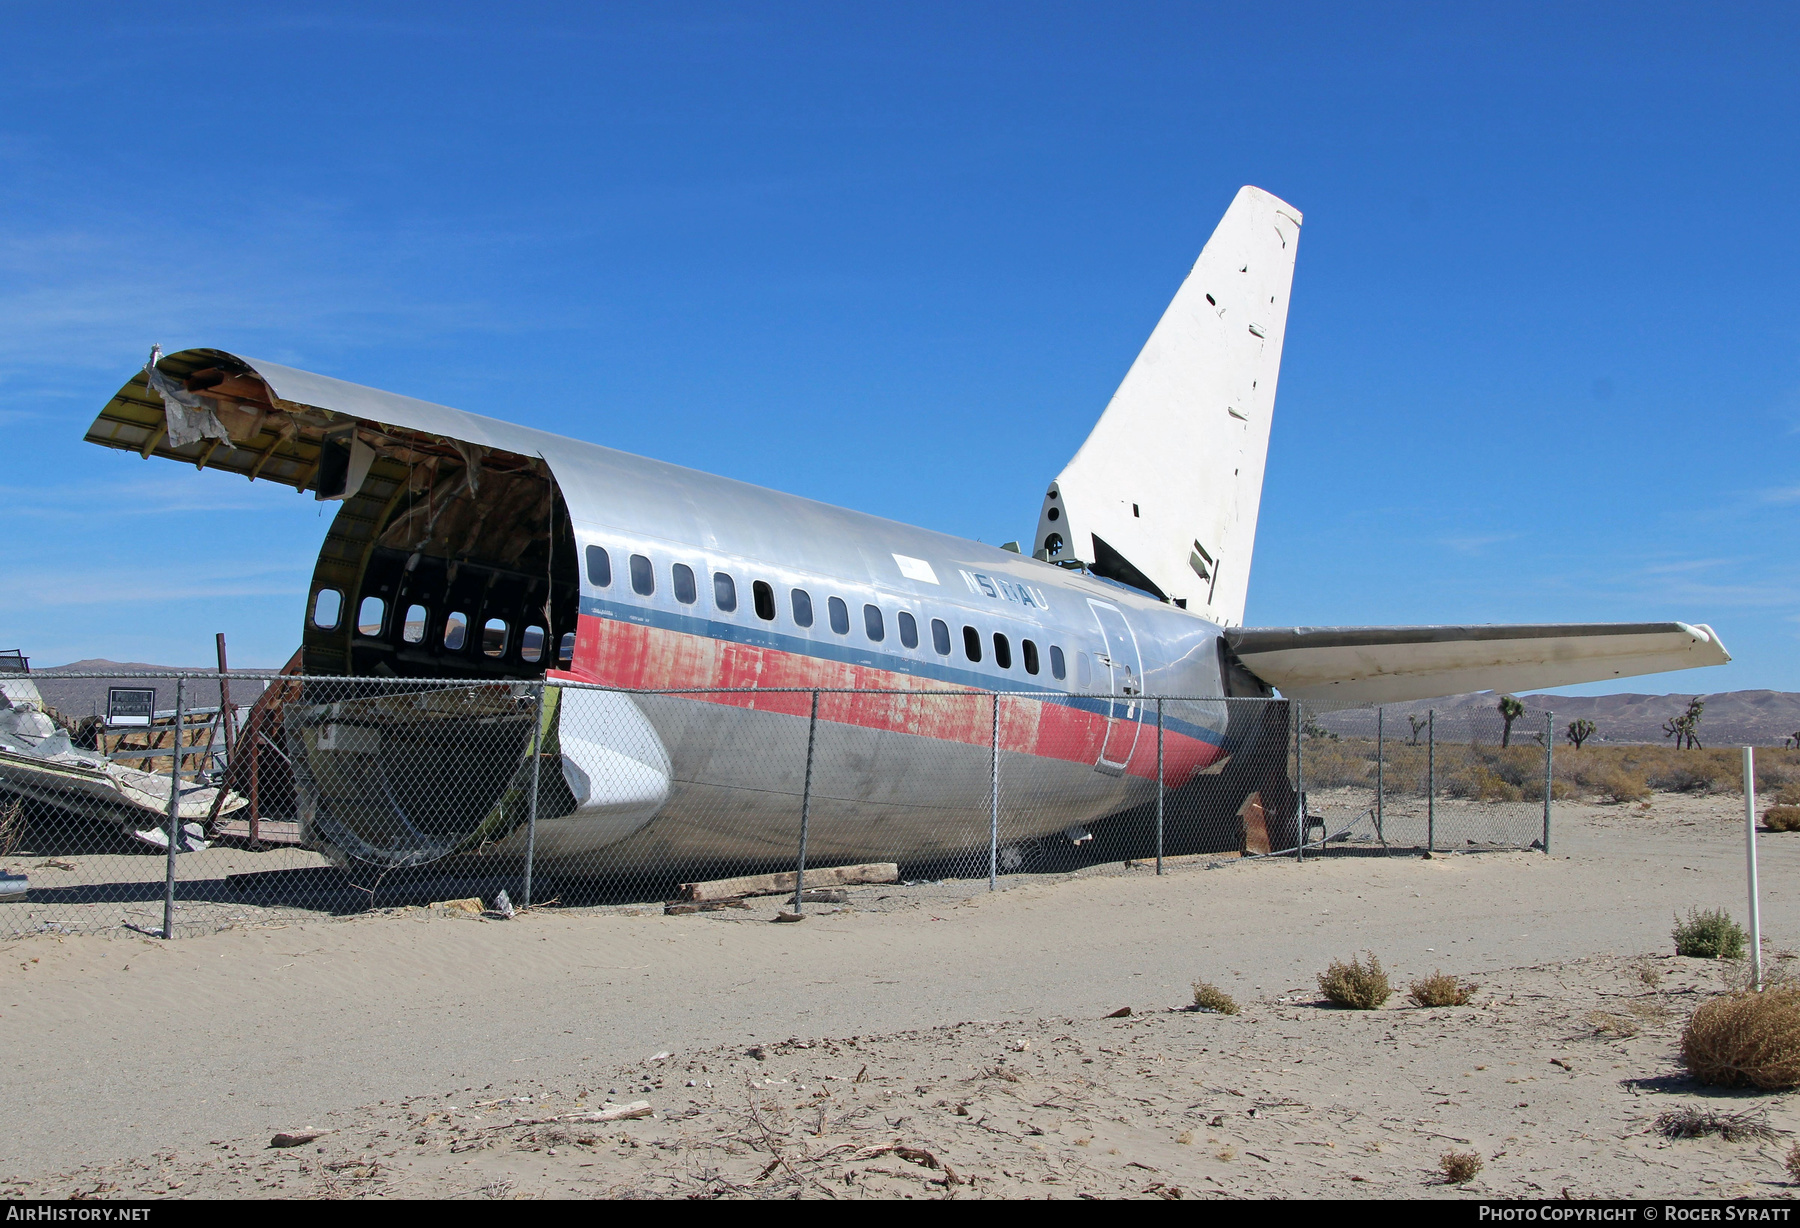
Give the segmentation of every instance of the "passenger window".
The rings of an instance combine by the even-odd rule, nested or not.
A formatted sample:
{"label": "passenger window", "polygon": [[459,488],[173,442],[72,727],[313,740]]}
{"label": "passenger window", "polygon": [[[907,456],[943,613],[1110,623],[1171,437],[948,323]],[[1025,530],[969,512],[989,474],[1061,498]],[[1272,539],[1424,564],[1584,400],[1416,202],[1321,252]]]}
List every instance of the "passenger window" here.
{"label": "passenger window", "polygon": [[791,595],[794,621],[798,627],[807,628],[813,624],[813,607],[810,595],[806,590],[795,588]]}
{"label": "passenger window", "polygon": [[919,642],[917,623],[913,615],[905,611],[898,613],[898,622],[901,641],[904,647],[911,649],[917,649]]}
{"label": "passenger window", "polygon": [[762,620],[773,621],[776,616],[776,607],[772,586],[766,581],[754,581],[753,586],[753,604],[756,615]]}
{"label": "passenger window", "polygon": [[846,603],[840,598],[834,596],[828,599],[828,611],[829,623],[832,631],[841,635],[849,634],[849,620]]}
{"label": "passenger window", "polygon": [[1076,680],[1079,687],[1083,689],[1091,689],[1093,679],[1089,657],[1085,652],[1077,651],[1075,655],[1076,661]]}
{"label": "passenger window", "polygon": [[484,623],[482,642],[482,650],[485,655],[494,658],[503,657],[507,645],[508,625],[503,619],[491,618]]}
{"label": "passenger window", "polygon": [[1008,670],[1011,666],[1011,653],[1009,639],[1001,633],[994,633],[993,639],[995,663],[1001,668]]}
{"label": "passenger window", "polygon": [[646,556],[635,554],[630,557],[631,582],[634,592],[640,595],[653,595],[655,588],[653,569],[651,562]]}
{"label": "passenger window", "polygon": [[1028,674],[1034,675],[1038,674],[1040,669],[1038,648],[1033,641],[1026,639],[1021,644],[1024,666]]}
{"label": "passenger window", "polygon": [[382,633],[387,603],[380,597],[371,595],[364,598],[359,608],[357,630],[359,634],[369,637],[377,637]]}
{"label": "passenger window", "polygon": [[1066,677],[1066,667],[1064,654],[1060,646],[1053,645],[1050,649],[1051,670],[1054,678],[1061,680]]}
{"label": "passenger window", "polygon": [[460,612],[453,612],[448,617],[445,624],[442,642],[444,648],[451,651],[459,651],[464,647],[467,637],[468,620],[466,615]]}
{"label": "passenger window", "polygon": [[934,619],[931,623],[934,650],[941,655],[949,655],[951,651],[951,639],[949,630],[944,620]]}
{"label": "passenger window", "polygon": [[589,583],[594,587],[603,588],[610,587],[612,580],[610,557],[606,549],[598,545],[590,545],[585,549]]}
{"label": "passenger window", "polygon": [[697,599],[697,586],[693,570],[686,565],[677,563],[672,566],[671,575],[673,593],[678,601],[683,604],[693,604]]}
{"label": "passenger window", "polygon": [[737,604],[735,581],[728,573],[716,572],[713,577],[715,606],[722,612],[734,612]]}
{"label": "passenger window", "polygon": [[866,604],[864,608],[865,630],[868,637],[872,642],[881,642],[885,636],[884,620],[881,609],[875,604]]}
{"label": "passenger window", "polygon": [[973,662],[980,662],[982,658],[981,639],[976,629],[971,626],[964,626],[963,631],[965,653],[968,659]]}
{"label": "passenger window", "polygon": [[576,633],[567,631],[561,638],[558,661],[560,667],[565,668],[572,666],[576,642]]}
{"label": "passenger window", "polygon": [[545,633],[542,627],[530,624],[523,631],[520,644],[520,659],[530,663],[536,663],[541,659],[544,647]]}
{"label": "passenger window", "polygon": [[429,620],[429,613],[423,605],[413,604],[406,609],[402,629],[402,638],[405,643],[412,644],[421,643],[425,637],[426,625]]}
{"label": "passenger window", "polygon": [[339,590],[332,588],[323,588],[318,591],[315,597],[312,618],[314,625],[323,630],[337,629],[342,615],[343,596]]}

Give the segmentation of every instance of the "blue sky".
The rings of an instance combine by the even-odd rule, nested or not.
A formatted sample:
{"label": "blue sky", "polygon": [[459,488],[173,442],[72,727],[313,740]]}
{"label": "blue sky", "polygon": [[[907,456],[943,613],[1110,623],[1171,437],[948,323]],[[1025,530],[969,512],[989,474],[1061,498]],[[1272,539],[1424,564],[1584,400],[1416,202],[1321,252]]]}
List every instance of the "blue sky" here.
{"label": "blue sky", "polygon": [[1247,621],[1257,625],[1663,619],[1712,622],[1737,658],[1725,669],[1634,681],[1636,690],[1800,689],[1800,573],[1791,531],[1800,502],[1799,10],[1790,5],[1282,6],[1209,5],[105,5],[0,3],[0,439],[0,524],[6,527],[0,639],[46,665],[85,656],[202,663],[223,629],[240,664],[277,665],[297,644],[304,587],[327,522],[309,496],[82,444],[84,427],[154,343],[224,347],[993,542],[1029,535],[1046,482],[1077,448],[1238,186],[1257,183],[1305,212]]}

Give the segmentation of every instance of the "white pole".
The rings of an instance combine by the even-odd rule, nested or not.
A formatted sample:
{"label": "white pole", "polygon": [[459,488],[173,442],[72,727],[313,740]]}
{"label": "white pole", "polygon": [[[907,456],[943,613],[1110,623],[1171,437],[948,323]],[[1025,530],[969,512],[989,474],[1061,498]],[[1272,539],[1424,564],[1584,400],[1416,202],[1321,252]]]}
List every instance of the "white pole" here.
{"label": "white pole", "polygon": [[1747,869],[1749,902],[1750,937],[1753,983],[1759,993],[1763,986],[1762,963],[1760,951],[1760,921],[1755,821],[1755,776],[1753,747],[1745,746],[1743,750],[1743,787],[1745,799]]}

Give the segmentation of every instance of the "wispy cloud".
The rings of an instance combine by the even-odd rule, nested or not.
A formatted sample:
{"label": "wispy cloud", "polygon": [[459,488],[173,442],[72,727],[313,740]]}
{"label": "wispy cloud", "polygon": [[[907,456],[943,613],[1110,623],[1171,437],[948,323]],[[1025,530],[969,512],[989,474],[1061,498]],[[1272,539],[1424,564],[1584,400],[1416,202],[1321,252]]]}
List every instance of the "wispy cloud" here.
{"label": "wispy cloud", "polygon": [[4,594],[0,596],[0,614],[52,607],[107,605],[128,616],[136,607],[228,598],[293,596],[298,610],[306,592],[311,568],[290,566],[265,568],[218,566],[204,570],[184,563],[173,567],[143,566],[122,574],[116,566],[85,566],[18,570],[9,575]]}
{"label": "wispy cloud", "polygon": [[9,515],[30,519],[97,522],[115,521],[120,517],[157,517],[184,513],[263,512],[271,511],[270,495],[276,490],[266,484],[230,483],[225,474],[214,474],[204,489],[187,474],[146,473],[143,477],[122,481],[97,481],[41,486],[0,485],[0,499],[5,499]]}
{"label": "wispy cloud", "polygon": [[1436,540],[1440,543],[1459,553],[1470,555],[1478,555],[1489,547],[1522,538],[1522,534],[1515,532],[1504,533],[1441,537]]}

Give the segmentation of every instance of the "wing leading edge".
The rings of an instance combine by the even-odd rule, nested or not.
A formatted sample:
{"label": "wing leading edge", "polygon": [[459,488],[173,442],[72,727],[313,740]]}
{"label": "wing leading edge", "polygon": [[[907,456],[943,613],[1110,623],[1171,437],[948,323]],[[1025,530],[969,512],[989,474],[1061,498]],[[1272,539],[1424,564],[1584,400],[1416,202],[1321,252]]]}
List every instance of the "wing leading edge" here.
{"label": "wing leading edge", "polygon": [[1397,702],[1484,690],[1521,691],[1727,663],[1732,659],[1710,627],[1676,622],[1655,623],[1227,629],[1224,638],[1246,668],[1290,698],[1347,702]]}

